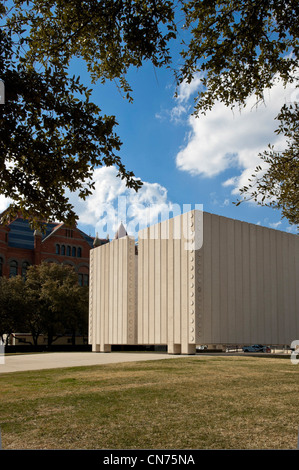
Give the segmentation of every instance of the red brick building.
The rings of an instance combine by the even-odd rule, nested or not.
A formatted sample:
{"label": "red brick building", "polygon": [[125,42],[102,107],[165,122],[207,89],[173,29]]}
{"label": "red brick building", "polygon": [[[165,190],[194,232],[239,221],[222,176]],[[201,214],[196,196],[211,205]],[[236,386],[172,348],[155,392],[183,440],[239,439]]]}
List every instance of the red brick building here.
{"label": "red brick building", "polygon": [[18,275],[25,276],[27,268],[31,265],[37,265],[43,262],[53,262],[67,264],[73,266],[78,275],[80,285],[89,285],[89,252],[96,245],[106,243],[107,240],[94,239],[83,232],[76,227],[70,228],[61,223],[47,223],[45,234],[32,230],[28,221],[19,216],[4,225],[0,225],[0,276],[4,276],[9,277]]}

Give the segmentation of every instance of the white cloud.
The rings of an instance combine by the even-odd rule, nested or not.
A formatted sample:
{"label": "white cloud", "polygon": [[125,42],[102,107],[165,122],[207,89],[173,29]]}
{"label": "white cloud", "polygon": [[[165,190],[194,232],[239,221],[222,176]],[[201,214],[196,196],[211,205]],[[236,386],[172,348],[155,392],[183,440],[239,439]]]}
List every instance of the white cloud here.
{"label": "white cloud", "polygon": [[177,95],[177,99],[179,103],[185,103],[189,100],[191,96],[199,91],[200,87],[201,87],[203,74],[199,73],[196,73],[192,81],[189,83],[186,81],[184,81],[179,85]]}
{"label": "white cloud", "polygon": [[1,213],[7,209],[9,205],[12,201],[4,196],[2,195],[0,195],[0,213]]}
{"label": "white cloud", "polygon": [[[77,193],[65,192],[79,217],[78,225],[93,227],[95,231],[99,236],[105,238],[108,234],[112,239],[122,220],[129,234],[136,237],[139,230],[145,227],[169,218],[172,213],[178,214],[182,211],[179,206],[169,201],[166,188],[157,183],[144,182],[140,190],[136,192],[132,189],[127,188],[124,181],[117,177],[117,169],[114,167],[101,167],[94,171],[93,179],[95,182],[95,188],[92,194],[87,197],[85,201],[78,197]],[[9,205],[11,201],[0,194],[0,213],[4,211]]]}
{"label": "white cloud", "polygon": [[[203,177],[216,177],[228,169],[235,169],[236,175],[223,183],[224,186],[232,186],[232,193],[238,193],[238,188],[247,184],[257,165],[265,166],[258,155],[267,149],[269,143],[274,144],[277,150],[283,149],[285,145],[285,138],[274,133],[278,126],[278,121],[274,119],[285,102],[290,101],[294,92],[294,88],[291,84],[285,89],[280,81],[270,90],[265,92],[265,102],[256,107],[255,97],[248,98],[246,107],[240,111],[233,111],[219,102],[205,115],[201,115],[197,118],[190,115],[187,122],[190,130],[186,137],[186,142],[183,147],[176,155],[176,165],[180,170],[188,172],[193,175],[199,175]],[[183,89],[182,94],[182,101],[187,100],[188,92]]]}
{"label": "white cloud", "polygon": [[222,201],[219,200],[219,197],[217,193],[216,192],[212,192],[211,194],[210,192],[210,200],[211,204],[216,205],[219,207],[224,207],[229,206],[230,202],[229,198],[226,198]]}
{"label": "white cloud", "polygon": [[273,223],[269,223],[269,226],[272,228],[277,229],[282,223],[280,220],[279,222]]}
{"label": "white cloud", "polygon": [[71,194],[69,197],[79,217],[79,224],[93,226],[98,236],[104,238],[108,235],[112,239],[121,221],[129,234],[136,237],[139,230],[147,226],[166,219],[173,210],[178,210],[178,208],[168,200],[167,191],[164,187],[157,183],[143,182],[143,186],[136,193],[133,189],[127,188],[124,181],[117,177],[117,171],[115,167],[102,167],[95,170],[93,178],[95,182],[95,188],[92,194],[83,201],[78,198],[76,194]]}
{"label": "white cloud", "polygon": [[289,225],[291,226],[286,227],[286,231],[289,233],[298,234],[298,231],[297,226],[293,225]]}
{"label": "white cloud", "polygon": [[182,117],[184,117],[187,111],[186,107],[180,104],[171,109],[170,114],[170,120],[174,122],[178,123],[181,121]]}
{"label": "white cloud", "polygon": [[189,102],[190,98],[199,91],[202,83],[202,74],[197,72],[191,82],[183,81],[179,86],[177,90],[175,100],[177,104],[169,110],[170,109],[164,109],[155,115],[157,119],[162,120],[166,118],[175,123],[178,124],[185,122],[186,118],[186,114],[191,112],[192,107]]}

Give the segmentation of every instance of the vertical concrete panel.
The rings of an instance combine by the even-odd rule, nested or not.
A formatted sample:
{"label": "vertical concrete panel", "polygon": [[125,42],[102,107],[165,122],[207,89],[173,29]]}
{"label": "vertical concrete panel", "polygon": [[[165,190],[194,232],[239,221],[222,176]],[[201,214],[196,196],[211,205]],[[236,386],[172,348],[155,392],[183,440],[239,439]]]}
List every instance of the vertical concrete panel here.
{"label": "vertical concrete panel", "polygon": [[123,300],[122,291],[123,285],[123,278],[124,274],[123,269],[124,268],[123,263],[123,256],[125,255],[124,251],[124,243],[123,245],[124,238],[120,238],[117,242],[117,251],[118,264],[116,273],[117,279],[117,304],[116,308],[117,324],[117,329],[115,333],[117,344],[122,344],[123,326],[122,322],[123,308],[122,302]]}
{"label": "vertical concrete panel", "polygon": [[[212,216],[208,213],[204,213],[204,220],[203,224],[204,236],[203,247],[198,251],[202,252],[203,288],[203,307],[202,330],[202,339],[203,343],[207,342],[209,344],[213,342],[212,337]],[[199,255],[199,252],[196,253],[196,259]]]}
{"label": "vertical concrete panel", "polygon": [[110,287],[109,282],[109,264],[108,266],[109,258],[109,244],[103,246],[103,250],[101,250],[102,266],[100,275],[101,291],[101,296],[103,297],[103,301],[101,301],[102,309],[101,313],[102,319],[102,331],[101,346],[100,350],[104,352],[110,351],[109,334],[109,291]]}
{"label": "vertical concrete panel", "polygon": [[104,261],[104,265],[105,291],[104,295],[105,295],[104,307],[105,325],[104,324],[105,332],[105,342],[110,345],[109,340],[109,292],[110,288],[109,283],[109,250],[107,244],[104,251],[103,249]]}
{"label": "vertical concrete panel", "polygon": [[100,351],[105,352],[108,344],[109,330],[109,275],[107,266],[107,262],[109,259],[109,247],[107,251],[107,246],[103,246],[102,249],[97,248],[98,260],[98,274],[97,291],[98,301],[97,299],[98,310],[97,314],[99,323],[99,340],[98,347]]}
{"label": "vertical concrete panel", "polygon": [[139,280],[138,271],[138,254],[135,254],[135,286],[134,297],[132,301],[133,303],[134,301],[134,316],[132,313],[133,319],[132,318],[133,324],[133,329],[131,333],[130,341],[130,345],[133,341],[135,345],[137,343],[138,333],[138,284]]}
{"label": "vertical concrete panel", "polygon": [[154,298],[155,320],[155,328],[154,335],[156,344],[161,344],[161,279],[161,225],[156,223],[155,227],[155,232],[154,234],[155,238],[154,242],[155,246],[154,255],[155,253],[155,263],[154,284],[155,294]]}
{"label": "vertical concrete panel", "polygon": [[173,225],[173,219],[169,219],[169,227],[168,252],[168,261],[167,284],[167,296],[168,294],[167,302],[168,306],[167,317],[167,338],[168,350],[173,353],[174,343],[174,304],[175,306],[174,299],[175,296],[174,291],[174,276],[175,272],[174,253]]}
{"label": "vertical concrete panel", "polygon": [[119,290],[121,298],[119,303],[121,311],[119,322],[120,320],[120,328],[121,330],[118,334],[119,344],[128,344],[129,336],[129,328],[130,308],[133,308],[130,304],[130,293],[132,289],[133,276],[135,275],[135,265],[132,266],[131,259],[132,254],[130,250],[130,242],[128,237],[124,237],[119,240],[121,242],[120,245],[121,255],[120,255],[122,266],[120,267],[122,275],[121,276],[120,288]]}
{"label": "vertical concrete panel", "polygon": [[160,246],[161,254],[161,287],[160,285],[161,298],[161,344],[167,344],[167,327],[168,305],[167,299],[168,293],[167,287],[168,275],[168,266],[167,262],[168,254],[168,240],[169,236],[168,229],[168,221],[161,222],[161,233],[160,231],[161,239],[161,248]]}
{"label": "vertical concrete panel", "polygon": [[135,242],[128,237],[125,237],[104,245],[93,250],[92,259],[90,270],[91,277],[90,288],[90,298],[92,301],[90,305],[90,331],[89,340],[92,344],[94,351],[100,351],[105,352],[110,350],[112,344],[129,344],[136,344],[136,309],[135,260]]}
{"label": "vertical concrete panel", "polygon": [[[298,329],[298,246],[299,240],[296,236],[263,227],[232,220],[211,214],[204,214],[203,277],[203,332],[202,341],[209,344],[228,343],[240,343],[290,344],[290,338]],[[209,230],[209,218],[211,222],[211,230]]]}
{"label": "vertical concrete panel", "polygon": [[[289,264],[289,298],[290,320],[290,331],[288,344],[292,342],[295,338],[293,336],[296,329],[296,279],[295,258],[295,254],[296,250],[295,243],[295,237],[288,237],[289,241],[288,266]],[[297,288],[299,288],[299,279]],[[297,313],[299,314],[299,310]]]}
{"label": "vertical concrete panel", "polygon": [[257,229],[257,285],[258,307],[258,327],[255,333],[256,337],[254,341],[255,343],[259,343],[263,342],[263,337],[265,330],[265,298],[264,291],[265,287],[264,270],[265,270],[264,266],[265,262],[264,257],[264,228],[260,226]]}
{"label": "vertical concrete panel", "polygon": [[99,330],[99,343],[102,351],[105,344],[105,289],[106,285],[105,272],[105,246],[104,249],[99,251],[99,259],[97,267],[100,281],[99,290],[98,292],[99,298],[98,297],[100,319]]}
{"label": "vertical concrete panel", "polygon": [[267,227],[263,232],[263,236],[264,252],[263,254],[264,258],[264,268],[263,272],[264,284],[264,315],[265,319],[264,328],[264,337],[263,341],[270,345],[272,336],[272,322],[271,322],[273,307],[272,303],[271,288],[271,277],[270,246],[270,231]]}
{"label": "vertical concrete panel", "polygon": [[[178,288],[180,292],[180,311],[178,317],[180,320],[180,326],[176,329],[181,330],[180,341],[182,349],[182,353],[186,353],[188,351],[189,337],[189,310],[191,302],[195,302],[195,298],[193,299],[189,299],[188,266],[188,251],[185,245],[187,238],[188,227],[190,224],[187,214],[183,214],[180,218],[181,226],[181,236],[179,248],[180,251],[178,256],[180,256],[180,276]],[[192,264],[192,268],[194,269],[194,265]]]}
{"label": "vertical concrete panel", "polygon": [[99,335],[100,327],[100,318],[98,314],[100,291],[101,288],[98,286],[99,282],[98,283],[100,273],[99,272],[100,254],[98,251],[94,254],[96,255],[94,270],[94,276],[95,280],[94,281],[95,287],[94,292],[95,290],[95,314],[96,320],[95,324],[94,341],[95,349],[97,349],[97,345],[100,345],[100,339]]}
{"label": "vertical concrete panel", "polygon": [[251,317],[251,322],[250,320],[251,327],[250,334],[246,341],[251,344],[254,340],[254,333],[258,327],[258,309],[257,286],[257,233],[255,225],[250,224],[249,233],[249,246],[250,258],[249,265],[250,283],[250,295]]}
{"label": "vertical concrete panel", "polygon": [[[140,257],[139,266],[139,289],[141,293],[138,304],[138,319],[142,319],[144,325],[148,325],[149,335],[138,335],[138,341],[144,344],[167,344],[170,353],[176,353],[180,350],[191,351],[190,343],[195,345],[196,324],[195,319],[195,278],[193,282],[193,292],[190,291],[189,272],[192,268],[195,275],[195,259],[194,252],[190,255],[189,244],[189,235],[191,220],[194,214],[180,215],[174,218],[151,227],[152,241],[150,239],[146,249],[147,240],[143,239],[139,244],[139,255],[143,253],[143,261]],[[191,322],[191,302],[193,302],[192,314],[194,317]],[[143,263],[144,269],[142,274],[140,268]],[[148,310],[146,306],[146,298],[148,298]]]}
{"label": "vertical concrete panel", "polygon": [[100,343],[101,339],[100,337],[101,327],[101,304],[100,302],[102,286],[100,285],[99,281],[101,274],[101,254],[98,250],[97,255],[97,261],[95,265],[96,290],[96,308],[97,322],[97,326],[95,334],[95,341],[97,349],[100,347]]}
{"label": "vertical concrete panel", "polygon": [[[284,327],[284,331],[285,341],[291,337],[291,333],[290,329],[291,325],[290,318],[290,280],[289,273],[290,269],[289,262],[289,238],[286,233],[282,233],[283,260],[283,265],[282,270],[283,276],[283,280],[284,300],[283,305]],[[286,315],[285,312],[289,312],[289,315]]]}
{"label": "vertical concrete panel", "polygon": [[[129,326],[130,310],[136,308],[131,305],[131,291],[135,292],[135,286],[131,285],[135,283],[135,254],[132,249],[131,251],[130,240],[127,236],[121,240],[123,240],[123,253],[122,258],[123,266],[122,270],[123,274],[122,279],[122,289],[121,293],[122,299],[122,336],[121,334],[122,341],[126,341],[128,344],[129,330]],[[134,257],[134,261],[133,262],[132,257]]]}
{"label": "vertical concrete panel", "polygon": [[149,237],[149,232],[147,228],[145,236],[143,243],[144,251],[144,261],[143,259],[144,265],[143,276],[144,282],[143,305],[143,313],[142,311],[143,319],[143,340],[144,344],[149,344],[149,314],[150,316],[149,307],[149,252],[150,254],[149,247],[150,242]]}
{"label": "vertical concrete panel", "polygon": [[112,336],[113,344],[117,344],[117,340],[118,318],[118,284],[119,280],[118,259],[118,249],[119,245],[118,240],[113,240],[111,243],[111,248],[113,252],[113,288],[114,292],[113,299],[113,312],[112,316],[113,320],[113,334]]}
{"label": "vertical concrete panel", "polygon": [[[288,343],[292,342],[295,338],[293,336],[296,329],[296,285],[295,278],[296,274],[295,265],[295,260],[294,256],[295,252],[295,239],[290,237],[289,238],[289,258],[288,256],[289,264],[289,306],[291,314],[290,328],[290,332],[289,339]],[[298,288],[299,286],[299,280],[298,282]],[[298,313],[299,316],[299,310]]]}
{"label": "vertical concrete panel", "polygon": [[284,344],[285,329],[284,326],[284,290],[285,290],[283,277],[284,273],[283,264],[283,247],[282,232],[277,232],[277,291],[278,325],[278,339],[277,344]]}
{"label": "vertical concrete panel", "polygon": [[236,245],[234,259],[235,257],[236,281],[236,333],[239,340],[242,344],[245,340],[244,336],[243,313],[243,261],[242,238],[242,222],[238,221],[235,221],[235,239]]}
{"label": "vertical concrete panel", "polygon": [[294,241],[295,247],[294,251],[295,259],[295,280],[296,292],[295,297],[296,295],[295,302],[295,309],[296,329],[296,335],[294,331],[294,336],[296,336],[297,337],[293,339],[298,339],[299,341],[299,238],[297,235],[296,239],[294,236]]}
{"label": "vertical concrete panel", "polygon": [[119,332],[121,328],[120,317],[121,319],[120,310],[119,312],[120,307],[120,303],[121,281],[122,274],[121,265],[121,239],[115,241],[115,258],[116,258],[114,275],[115,281],[115,290],[116,294],[115,309],[116,327],[114,333],[114,343],[119,345]]}
{"label": "vertical concrete panel", "polygon": [[220,343],[224,342],[228,337],[228,260],[227,245],[228,241],[227,232],[227,223],[224,218],[220,218],[219,221],[219,272],[220,302],[220,306],[219,315],[218,319],[220,324],[220,334],[219,341]]}
{"label": "vertical concrete panel", "polygon": [[138,332],[137,330],[138,343],[144,344],[143,332],[144,324],[144,317],[143,319],[144,311],[144,288],[145,290],[144,275],[144,231],[140,232],[139,231],[138,246],[138,303]]}
{"label": "vertical concrete panel", "polygon": [[110,242],[107,247],[107,250],[109,262],[109,294],[108,299],[109,297],[108,306],[109,323],[108,334],[108,344],[113,344],[114,340],[113,339],[113,327],[114,323],[113,312],[113,305],[115,293],[114,292],[114,268],[113,246]]}
{"label": "vertical concrete panel", "polygon": [[172,219],[173,224],[172,225],[173,229],[172,233],[173,241],[173,264],[174,262],[173,285],[174,302],[173,311],[173,340],[175,344],[180,344],[181,342],[181,277],[181,217],[177,216]]}
{"label": "vertical concrete panel", "polygon": [[235,264],[234,259],[235,241],[234,220],[228,220],[227,223],[227,291],[228,289],[227,298],[227,324],[228,330],[227,343],[235,343],[239,340],[236,334],[236,322],[235,299],[236,295],[235,286]]}
{"label": "vertical concrete panel", "polygon": [[124,278],[123,291],[127,293],[127,298],[124,294],[124,321],[126,326],[125,329],[125,336],[126,344],[137,344],[137,286],[138,264],[138,258],[135,253],[135,240],[127,237],[126,244],[126,260],[127,270],[124,274]]}
{"label": "vertical concrete panel", "polygon": [[155,234],[152,227],[139,232],[138,253],[138,336],[138,344],[155,344]]}
{"label": "vertical concrete panel", "polygon": [[220,299],[220,253],[219,216],[212,216],[212,231],[211,235],[212,245],[212,249],[211,254],[212,258],[211,262],[212,284],[212,301],[211,322],[211,326],[213,334],[213,343],[220,343],[220,306],[221,308]]}
{"label": "vertical concrete panel", "polygon": [[[202,312],[203,301],[202,292],[202,254],[200,251],[200,240],[203,236],[202,229],[202,213],[199,211],[191,211],[185,215],[185,236],[188,242],[185,242],[186,258],[187,307],[186,310],[188,313],[188,343],[186,346],[188,355],[196,352],[196,345],[200,337],[201,330]],[[198,252],[198,263],[195,255],[196,247]],[[194,271],[194,278],[190,277]]]}
{"label": "vertical concrete panel", "polygon": [[148,290],[149,294],[149,306],[148,329],[149,329],[148,340],[149,344],[155,344],[155,325],[156,321],[155,314],[155,298],[156,294],[155,289],[155,244],[154,231],[152,226],[149,232],[150,232],[149,245],[149,286]]}
{"label": "vertical concrete panel", "polygon": [[93,276],[94,278],[93,272],[93,268],[94,254],[91,252],[94,250],[90,250],[90,254],[89,273],[89,307],[88,328],[88,343],[92,345],[93,343],[93,292]]}
{"label": "vertical concrete panel", "polygon": [[[151,237],[146,249],[142,250],[145,269],[142,275],[139,270],[139,288],[142,292],[143,299],[148,298],[148,309],[145,308],[145,302],[141,303],[139,298],[138,318],[143,318],[143,322],[148,325],[148,335],[143,335],[143,344],[169,344],[169,352],[178,352],[178,346],[182,341],[182,331],[184,331],[185,343],[189,344],[189,320],[188,263],[188,252],[184,245],[185,240],[182,236],[183,226],[182,216],[177,216],[169,221],[163,222],[151,227]],[[139,343],[142,336],[138,335]],[[143,246],[147,241],[143,240]],[[142,263],[140,258],[139,267]]]}
{"label": "vertical concrete panel", "polygon": [[277,342],[278,334],[278,320],[277,297],[278,297],[277,292],[277,238],[275,230],[270,230],[270,284],[271,306],[271,335],[270,344],[274,344]]}
{"label": "vertical concrete panel", "polygon": [[[188,341],[188,345],[195,344],[196,342],[196,338],[199,328],[199,323],[195,321],[200,312],[201,301],[200,296],[201,294],[198,289],[199,285],[196,280],[200,278],[200,268],[201,270],[200,262],[196,265],[195,251],[194,250],[195,244],[196,222],[195,211],[192,211],[184,214],[184,234],[185,240],[184,244],[185,248],[185,254],[186,262],[185,260],[186,304],[187,319]],[[194,279],[191,279],[191,275],[194,271]]]}
{"label": "vertical concrete panel", "polygon": [[95,342],[96,323],[97,319],[96,314],[96,288],[95,267],[96,261],[95,248],[90,251],[90,265],[89,280],[90,278],[89,287],[89,344],[91,344],[94,351],[96,340]]}
{"label": "vertical concrete panel", "polygon": [[[191,296],[194,291],[195,305],[191,305],[190,314],[191,329],[195,329],[195,339],[194,337],[195,344],[202,344],[204,321],[204,284],[203,280],[204,264],[204,255],[202,241],[204,237],[203,228],[204,228],[203,215],[202,211],[193,211],[192,214],[195,222],[194,245],[190,251],[190,260],[188,269],[189,275],[190,290]],[[193,330],[189,341],[193,344]],[[193,276],[192,265],[194,266],[195,273]]]}
{"label": "vertical concrete panel", "polygon": [[249,228],[249,224],[245,223],[241,223],[242,233],[242,293],[243,291],[242,300],[242,320],[244,336],[244,340],[247,342],[251,342],[250,335],[251,327],[250,322],[251,318],[250,315],[250,257]]}
{"label": "vertical concrete panel", "polygon": [[[201,302],[200,294],[196,280],[200,278],[200,264],[196,265],[195,248],[193,240],[197,229],[196,224],[195,211],[191,211],[185,215],[185,221],[186,225],[185,230],[185,237],[188,243],[185,243],[186,257],[186,270],[187,298],[188,320],[188,344],[196,344],[198,335],[199,337],[199,322],[194,321],[199,318]],[[195,273],[194,281],[190,276],[193,270]]]}

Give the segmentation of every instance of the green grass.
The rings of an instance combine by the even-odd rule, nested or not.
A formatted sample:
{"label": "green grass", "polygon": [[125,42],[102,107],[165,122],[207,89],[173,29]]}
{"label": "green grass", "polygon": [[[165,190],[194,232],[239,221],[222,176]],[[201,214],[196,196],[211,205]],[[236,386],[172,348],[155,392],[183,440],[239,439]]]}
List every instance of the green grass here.
{"label": "green grass", "polygon": [[298,392],[299,366],[293,365],[289,358],[233,357],[195,356],[188,358],[177,358],[155,361],[4,374],[0,375],[0,425],[3,449],[296,449],[297,445],[299,421]]}

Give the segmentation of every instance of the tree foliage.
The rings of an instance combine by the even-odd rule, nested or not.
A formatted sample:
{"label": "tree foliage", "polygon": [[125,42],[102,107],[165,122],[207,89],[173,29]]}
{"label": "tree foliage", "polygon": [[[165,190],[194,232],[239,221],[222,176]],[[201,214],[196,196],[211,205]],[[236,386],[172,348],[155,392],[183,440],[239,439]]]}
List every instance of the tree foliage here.
{"label": "tree foliage", "polygon": [[[73,223],[76,217],[65,191],[76,191],[83,200],[93,189],[92,175],[95,168],[102,165],[118,167],[118,176],[125,180],[128,187],[138,190],[142,183],[135,178],[132,171],[127,171],[118,154],[121,143],[114,130],[117,123],[114,116],[100,116],[101,109],[89,100],[91,91],[81,83],[79,77],[70,77],[68,73],[70,62],[74,57],[85,61],[93,80],[116,80],[129,98],[130,88],[125,76],[129,66],[140,67],[144,60],[151,60],[155,67],[165,65],[169,60],[167,42],[172,35],[173,13],[170,2],[116,1],[39,0],[27,1],[15,0],[11,2],[0,2],[0,78],[5,84],[5,104],[0,106],[0,192],[14,201],[9,213],[18,210],[26,217],[30,216],[33,220],[52,219]],[[167,22],[166,31],[162,31],[161,25]]]}
{"label": "tree foliage", "polygon": [[4,335],[7,335],[7,339],[12,333],[16,332],[24,326],[24,320],[29,310],[29,305],[27,301],[23,279],[19,276],[8,279],[4,277],[0,277],[0,338],[3,342]]}
{"label": "tree foliage", "polygon": [[269,149],[260,155],[262,161],[266,162],[267,168],[264,172],[261,166],[257,167],[247,186],[241,188],[240,193],[244,195],[244,200],[252,199],[261,205],[266,205],[282,211],[283,217],[287,218],[291,224],[299,226],[299,135],[298,131],[299,115],[299,104],[295,103],[288,106],[284,105],[281,110],[277,118],[280,122],[279,128],[275,131],[279,134],[284,134],[287,138],[287,146],[284,152],[276,152],[273,146],[269,146]]}
{"label": "tree foliage", "polygon": [[196,73],[201,73],[203,86],[198,95],[195,108],[197,113],[206,111],[212,108],[216,101],[221,101],[227,106],[244,105],[248,96],[256,95],[257,100],[263,100],[265,88],[271,88],[279,78],[286,84],[296,81],[295,74],[298,64],[298,16],[299,10],[298,3],[294,0],[262,0],[250,2],[242,0],[204,0],[199,2],[193,0],[184,4],[183,8],[186,18],[185,27],[191,30],[191,39],[185,46],[182,52],[184,63],[178,74],[179,82],[186,81],[190,83]]}
{"label": "tree foliage", "polygon": [[[26,62],[32,65],[39,63],[45,66],[54,65],[60,67],[67,67],[73,57],[82,58],[86,63],[92,77],[93,81],[118,80],[121,86],[129,93],[130,89],[126,81],[126,74],[130,66],[138,67],[142,66],[145,60],[150,60],[156,68],[168,63],[170,59],[168,47],[168,40],[174,36],[175,27],[173,5],[171,1],[121,0],[49,0],[14,0],[15,9],[7,24],[17,34],[22,33],[24,27],[30,27],[30,34],[25,40],[27,47],[25,58]],[[166,25],[164,31],[162,25]]]}
{"label": "tree foliage", "polygon": [[[132,177],[124,168],[115,153],[120,147],[120,141],[114,133],[115,119],[111,117],[101,117],[99,108],[88,100],[78,100],[74,94],[87,92],[75,78],[68,78],[64,70],[48,68],[41,72],[37,72],[33,69],[28,70],[21,61],[14,67],[11,58],[0,64],[1,76],[5,83],[5,105],[0,106],[0,137],[1,141],[0,154],[0,181],[1,193],[8,197],[12,197],[16,206],[26,218],[47,219],[57,218],[74,223],[74,214],[65,192],[66,187],[71,191],[78,191],[80,197],[85,198],[92,188],[92,169],[99,164],[117,165],[122,176],[127,178],[128,184],[133,183]],[[6,47],[0,41],[0,47]],[[12,47],[10,40],[7,47]]]}
{"label": "tree foliage", "polygon": [[71,266],[53,263],[43,263],[40,265],[28,267],[25,285],[26,287],[27,296],[32,306],[32,313],[28,317],[28,324],[32,333],[46,333],[48,340],[49,348],[56,337],[63,336],[68,329],[73,333],[86,327],[88,315],[88,293],[86,289],[79,286],[77,274]]}
{"label": "tree foliage", "polygon": [[86,335],[88,320],[88,288],[79,286],[77,274],[71,266],[53,263],[44,263],[36,266],[30,266],[27,271],[25,280],[20,276],[8,278],[0,277],[0,338],[18,332],[30,332],[35,346],[38,344],[38,340],[41,334],[47,335],[48,341],[48,348],[59,337],[67,333],[72,335],[74,345],[76,334]]}
{"label": "tree foliage", "polygon": [[[230,107],[243,107],[248,97],[255,94],[257,103],[263,101],[264,92],[278,81],[298,87],[298,2],[294,0],[260,0],[251,2],[242,0],[181,0],[177,2],[157,0],[13,0],[0,2],[0,79],[5,80],[6,102],[0,108],[0,182],[1,192],[14,200],[26,217],[49,218],[72,222],[76,217],[66,195],[66,190],[78,191],[80,197],[85,198],[93,189],[92,175],[95,168],[101,165],[115,165],[118,169],[118,176],[125,179],[127,186],[138,190],[142,184],[123,164],[118,154],[122,144],[115,133],[116,119],[112,116],[101,116],[100,108],[89,101],[90,92],[77,77],[69,77],[68,72],[73,57],[85,61],[93,82],[115,81],[127,98],[132,100],[132,91],[126,77],[130,67],[141,67],[147,59],[156,67],[171,66],[170,39],[179,41],[175,15],[184,15],[184,40],[181,51],[182,64],[175,74],[178,85],[183,82],[191,83],[195,76],[201,76],[202,84],[195,102],[194,112],[197,116],[212,109],[217,100]],[[285,204],[283,198],[291,199],[296,189],[291,185],[292,177],[286,182],[285,162],[290,148],[298,154],[298,128],[289,139],[286,151],[278,154],[274,149],[263,155],[270,172],[275,168],[275,207],[283,209],[283,215],[292,222],[298,215],[298,203],[293,200]],[[255,186],[259,201],[264,203],[273,192],[271,177],[257,175],[260,183]],[[281,111],[284,115],[289,114],[295,124],[296,114],[290,109]],[[241,190],[241,195],[251,190],[250,184]],[[292,167],[299,163],[293,158]]]}

